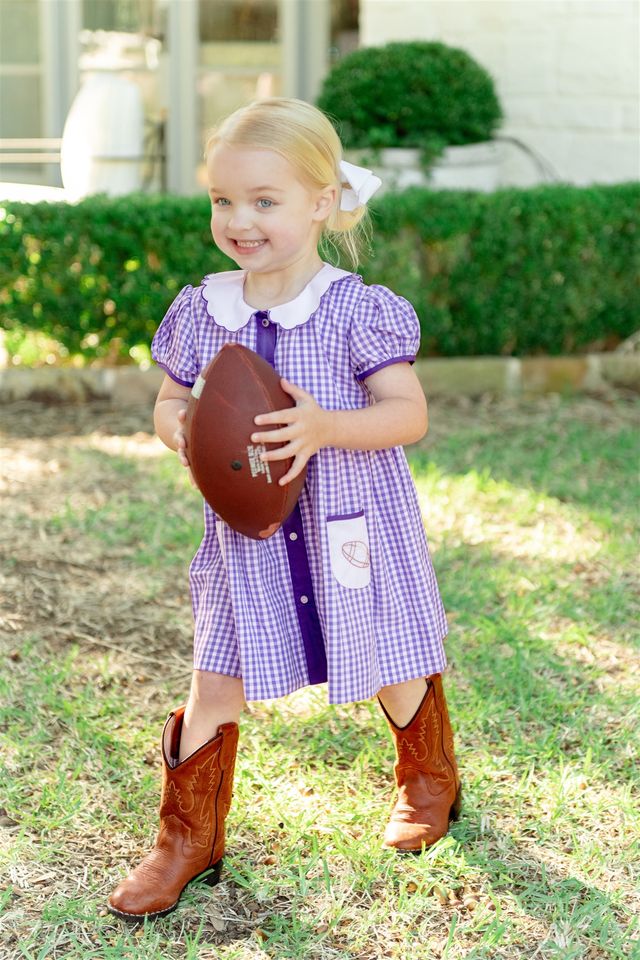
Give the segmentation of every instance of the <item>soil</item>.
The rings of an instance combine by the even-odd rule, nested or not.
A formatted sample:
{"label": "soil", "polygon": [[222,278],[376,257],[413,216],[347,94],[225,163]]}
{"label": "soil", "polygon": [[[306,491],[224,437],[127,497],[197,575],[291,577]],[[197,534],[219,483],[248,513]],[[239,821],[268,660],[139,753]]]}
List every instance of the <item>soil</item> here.
{"label": "soil", "polygon": [[[54,651],[79,643],[95,649],[111,649],[122,653],[123,667],[131,672],[164,668],[164,677],[188,676],[191,656],[190,613],[185,571],[182,579],[151,570],[139,585],[132,582],[131,571],[136,548],[88,535],[81,529],[74,535],[74,514],[101,508],[116,497],[123,504],[129,498],[153,498],[153,489],[140,490],[140,471],[115,468],[111,463],[134,452],[136,460],[152,462],[166,450],[153,433],[151,408],[146,406],[124,409],[98,404],[49,406],[36,403],[16,403],[3,407],[0,430],[0,647],[17,657],[20,644],[31,638]],[[149,593],[156,587],[159,602],[148,603]]]}

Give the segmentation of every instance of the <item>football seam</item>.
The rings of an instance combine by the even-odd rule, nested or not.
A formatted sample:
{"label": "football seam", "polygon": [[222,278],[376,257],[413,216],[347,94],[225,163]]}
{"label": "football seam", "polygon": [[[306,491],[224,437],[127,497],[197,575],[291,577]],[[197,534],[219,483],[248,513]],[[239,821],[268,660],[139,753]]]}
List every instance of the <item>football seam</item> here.
{"label": "football seam", "polygon": [[[286,507],[289,491],[287,490],[283,499],[281,510],[279,512],[279,516],[275,522],[280,526],[286,513]],[[274,412],[275,409],[271,403],[271,398],[260,381],[258,384],[262,392],[266,399],[266,404],[269,408],[266,412]],[[239,358],[247,371],[251,369],[251,365],[248,360],[247,356],[241,352]],[[273,367],[272,367],[280,380],[281,374]],[[288,458],[290,462],[294,458]]]}

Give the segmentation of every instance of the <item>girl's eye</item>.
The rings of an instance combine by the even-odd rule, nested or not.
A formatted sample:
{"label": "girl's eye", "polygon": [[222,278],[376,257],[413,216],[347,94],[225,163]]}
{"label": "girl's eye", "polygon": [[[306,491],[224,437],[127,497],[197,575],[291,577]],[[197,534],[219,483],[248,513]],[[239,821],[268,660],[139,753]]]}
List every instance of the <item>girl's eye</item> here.
{"label": "girl's eye", "polygon": [[230,205],[230,201],[227,199],[222,197],[214,200],[214,205],[221,206],[226,206]]}
{"label": "girl's eye", "polygon": [[262,198],[257,201],[258,206],[263,209],[267,209],[273,205],[273,201],[266,198]]}

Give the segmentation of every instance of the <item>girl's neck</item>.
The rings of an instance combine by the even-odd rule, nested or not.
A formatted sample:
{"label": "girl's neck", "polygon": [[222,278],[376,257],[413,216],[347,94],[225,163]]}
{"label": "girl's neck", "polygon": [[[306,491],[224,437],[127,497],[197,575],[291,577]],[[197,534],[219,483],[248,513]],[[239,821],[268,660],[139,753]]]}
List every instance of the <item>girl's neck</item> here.
{"label": "girl's neck", "polygon": [[323,267],[324,263],[317,254],[303,263],[292,264],[290,268],[269,273],[257,273],[248,271],[245,277],[243,294],[245,302],[250,306],[260,309],[268,309],[294,300]]}

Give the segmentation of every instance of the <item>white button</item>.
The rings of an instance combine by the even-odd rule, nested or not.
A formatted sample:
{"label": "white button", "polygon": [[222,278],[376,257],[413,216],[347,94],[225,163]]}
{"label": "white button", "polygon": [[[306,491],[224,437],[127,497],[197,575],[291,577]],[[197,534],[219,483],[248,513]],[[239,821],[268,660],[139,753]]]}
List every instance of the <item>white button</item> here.
{"label": "white button", "polygon": [[269,319],[265,317],[261,321],[264,328],[269,327],[270,323]]}
{"label": "white button", "polygon": [[300,602],[304,604],[308,603],[308,599],[309,599],[306,595],[302,595],[300,598]]}
{"label": "white button", "polygon": [[296,541],[298,537],[296,532],[291,532],[289,535],[289,539],[292,541]]}

